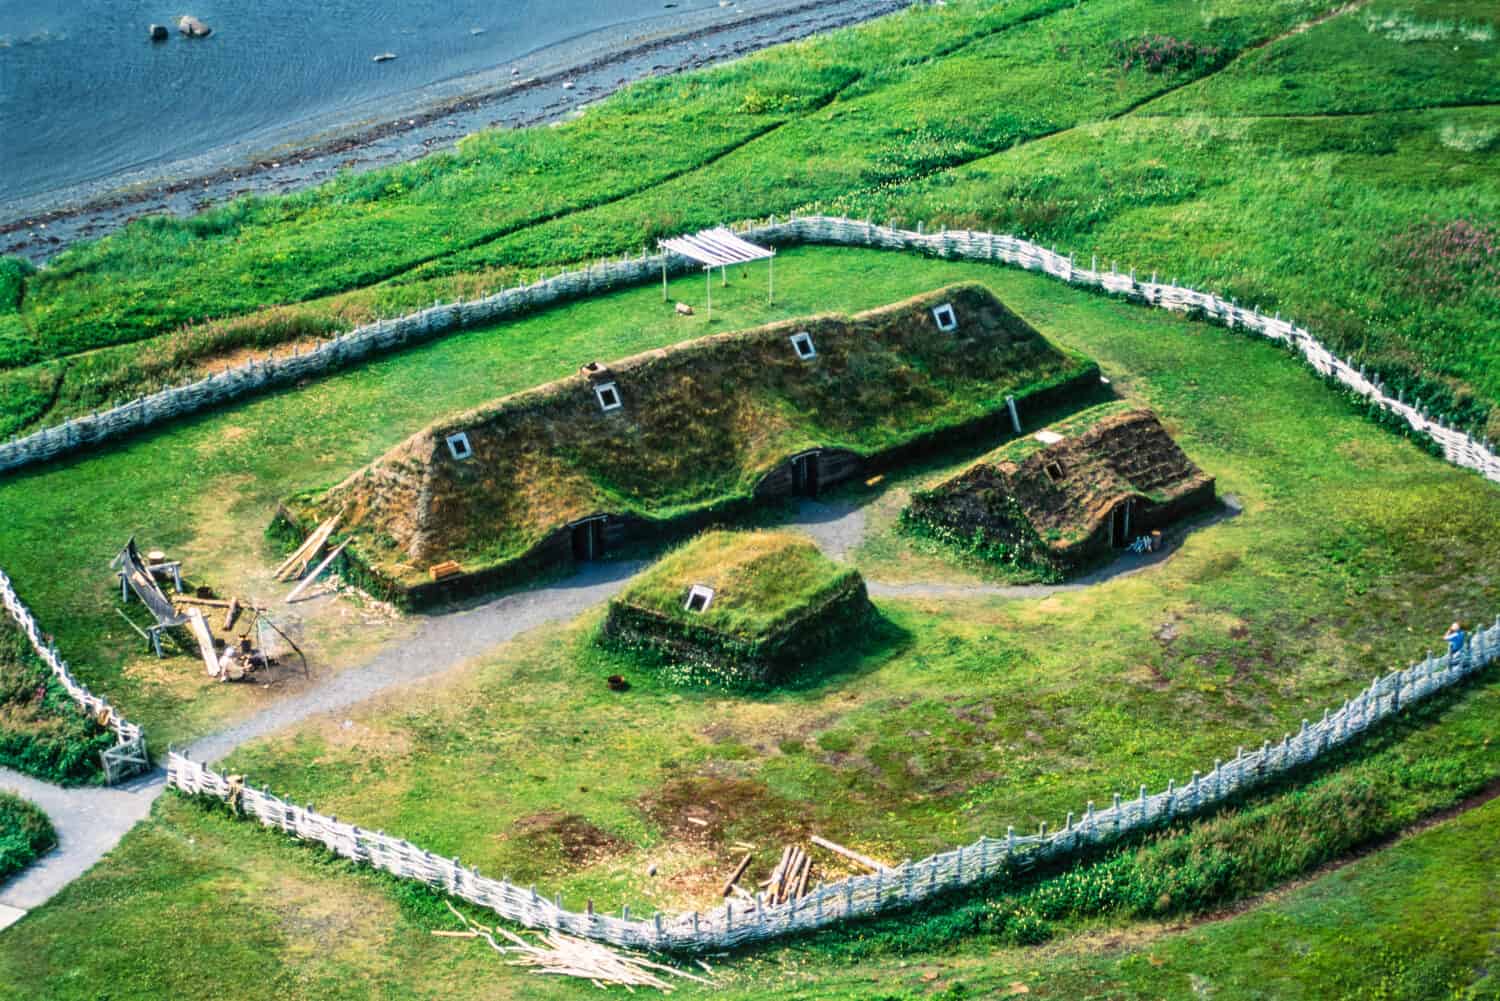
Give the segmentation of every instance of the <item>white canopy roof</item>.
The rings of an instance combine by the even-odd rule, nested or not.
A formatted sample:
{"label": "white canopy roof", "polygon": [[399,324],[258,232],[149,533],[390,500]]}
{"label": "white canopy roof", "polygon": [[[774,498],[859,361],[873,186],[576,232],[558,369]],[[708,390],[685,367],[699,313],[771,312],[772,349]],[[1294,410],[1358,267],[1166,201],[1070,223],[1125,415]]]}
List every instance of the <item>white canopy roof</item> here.
{"label": "white canopy roof", "polygon": [[682,255],[699,262],[706,267],[719,267],[774,257],[774,250],[758,246],[742,239],[726,228],[719,227],[690,235],[658,241],[658,247]]}

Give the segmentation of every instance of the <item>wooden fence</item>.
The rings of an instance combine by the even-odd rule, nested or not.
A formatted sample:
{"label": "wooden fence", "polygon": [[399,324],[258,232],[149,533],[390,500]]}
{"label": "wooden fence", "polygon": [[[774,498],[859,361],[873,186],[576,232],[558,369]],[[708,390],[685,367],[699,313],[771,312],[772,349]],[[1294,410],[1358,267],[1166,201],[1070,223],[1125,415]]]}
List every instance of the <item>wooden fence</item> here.
{"label": "wooden fence", "polygon": [[[0,444],[0,472],[16,469],[144,429],[160,422],[343,367],[377,355],[471,326],[488,324],[560,302],[659,279],[664,262],[661,254],[598,263],[476,300],[435,305],[419,312],[362,326],[309,350],[253,362]],[[1419,406],[1390,396],[1357,365],[1336,356],[1304,329],[1278,316],[1266,316],[1216,295],[1118,272],[1076,267],[1074,259],[1013,236],[971,231],[912,231],[836,217],[812,216],[738,224],[734,228],[752,241],[776,245],[815,243],[914,251],[941,257],[1004,263],[1161,308],[1192,313],[1286,344],[1322,375],[1404,419],[1415,430],[1429,435],[1441,445],[1447,460],[1500,483],[1500,459],[1489,445],[1426,415]],[[697,267],[681,257],[664,261],[670,272],[680,273]]]}
{"label": "wooden fence", "polygon": [[1133,796],[1114,795],[1110,806],[1097,810],[1093,801],[1054,831],[1018,835],[1009,827],[1003,837],[983,837],[971,844],[879,872],[815,886],[806,896],[783,904],[728,902],[712,911],[636,919],[625,908],[619,916],[565,909],[562,899],[484,875],[455,859],[440,858],[406,841],[325,816],[224,776],[173,751],[168,759],[168,787],[229,802],[242,813],[303,840],[319,842],[339,856],[362,862],[403,878],[416,879],[528,927],[554,929],[626,947],[695,952],[729,948],[895,909],[1045,862],[1065,860],[1082,849],[1199,813],[1356,739],[1366,729],[1500,659],[1500,618],[1495,626],[1475,632],[1469,647],[1460,654],[1437,657],[1386,675],[1314,723],[1304,720],[1297,732],[1215,764],[1210,771],[1151,794],[1143,784]]}
{"label": "wooden fence", "polygon": [[33,649],[73,700],[87,713],[111,728],[116,736],[116,746],[103,753],[103,765],[107,781],[113,783],[147,768],[149,764],[144,733],[141,727],[125,719],[106,699],[95,695],[73,677],[67,663],[60,655],[55,645],[42,633],[30,611],[21,600],[7,575],[0,570],[0,603],[28,639]]}

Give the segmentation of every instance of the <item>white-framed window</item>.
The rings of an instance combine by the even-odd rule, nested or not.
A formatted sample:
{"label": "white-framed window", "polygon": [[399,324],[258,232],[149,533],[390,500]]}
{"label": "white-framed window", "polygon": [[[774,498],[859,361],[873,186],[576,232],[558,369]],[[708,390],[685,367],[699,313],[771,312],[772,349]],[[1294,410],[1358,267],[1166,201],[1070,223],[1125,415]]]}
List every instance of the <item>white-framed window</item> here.
{"label": "white-framed window", "polygon": [[816,349],[809,332],[803,331],[794,334],[790,337],[790,341],[798,357],[804,360],[809,360],[816,357]]}
{"label": "white-framed window", "polygon": [[951,303],[944,303],[932,308],[932,315],[939,330],[946,332],[952,332],[958,328],[958,321],[955,310]]}
{"label": "white-framed window", "polygon": [[602,410],[606,412],[620,408],[623,404],[616,382],[607,382],[595,386],[594,391]]}
{"label": "white-framed window", "polygon": [[463,461],[472,457],[473,451],[471,444],[465,431],[446,436],[446,443],[452,457],[456,460]]}
{"label": "white-framed window", "polygon": [[696,613],[702,613],[709,607],[715,595],[715,590],[705,585],[696,584],[691,586],[685,605],[685,610]]}

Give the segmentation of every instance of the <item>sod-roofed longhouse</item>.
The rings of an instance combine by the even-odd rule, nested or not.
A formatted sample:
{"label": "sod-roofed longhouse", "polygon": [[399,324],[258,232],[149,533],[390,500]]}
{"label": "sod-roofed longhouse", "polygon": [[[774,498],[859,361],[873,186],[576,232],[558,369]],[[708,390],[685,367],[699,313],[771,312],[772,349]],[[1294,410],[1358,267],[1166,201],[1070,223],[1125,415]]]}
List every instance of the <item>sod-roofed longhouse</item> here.
{"label": "sod-roofed longhouse", "polygon": [[861,575],[828,559],[805,537],[789,532],[740,532],[710,531],[668,554],[611,601],[599,640],[608,647],[642,653],[677,679],[738,684],[776,681],[808,668],[833,647],[850,639],[868,619],[871,609]]}
{"label": "sod-roofed longhouse", "polygon": [[[1058,404],[1098,385],[1095,364],[1052,345],[980,286],[960,284],[853,317],[828,314],[702,338],[617,361],[585,365],[576,375],[437,421],[328,491],[294,496],[283,507],[296,529],[304,531],[339,511],[356,562],[388,592],[420,603],[438,592],[487,587],[557,562],[591,558],[632,536],[701,524],[761,497],[798,491],[809,493],[946,437],[1009,429],[1005,399],[1013,395],[1024,412]],[[452,561],[459,576],[438,583],[428,580],[431,567]]]}
{"label": "sod-roofed longhouse", "polygon": [[983,555],[1062,573],[1071,572],[1215,502],[1215,482],[1192,462],[1150,410],[1116,402],[1090,408],[1024,438],[1005,444],[934,488],[915,492],[905,517],[937,536],[970,546]]}

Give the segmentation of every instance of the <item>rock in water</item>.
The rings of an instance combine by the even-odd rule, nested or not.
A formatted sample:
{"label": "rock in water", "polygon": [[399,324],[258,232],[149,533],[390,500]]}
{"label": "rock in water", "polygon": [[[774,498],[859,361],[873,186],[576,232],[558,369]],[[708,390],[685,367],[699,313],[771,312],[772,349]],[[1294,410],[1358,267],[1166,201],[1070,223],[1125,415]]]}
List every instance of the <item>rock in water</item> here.
{"label": "rock in water", "polygon": [[166,41],[169,37],[169,32],[167,26],[152,23],[149,28],[149,35],[151,40],[155,42]]}
{"label": "rock in water", "polygon": [[192,15],[183,15],[178,22],[178,28],[179,32],[189,37],[206,37],[211,34],[212,29]]}

